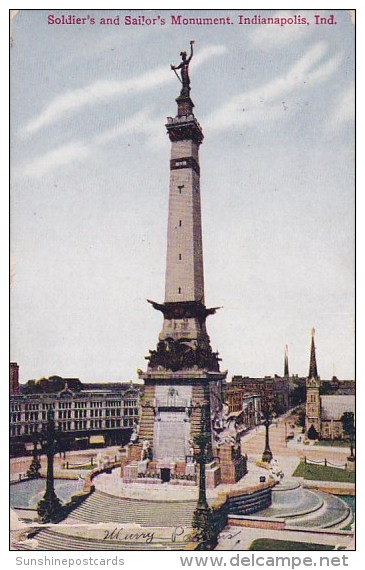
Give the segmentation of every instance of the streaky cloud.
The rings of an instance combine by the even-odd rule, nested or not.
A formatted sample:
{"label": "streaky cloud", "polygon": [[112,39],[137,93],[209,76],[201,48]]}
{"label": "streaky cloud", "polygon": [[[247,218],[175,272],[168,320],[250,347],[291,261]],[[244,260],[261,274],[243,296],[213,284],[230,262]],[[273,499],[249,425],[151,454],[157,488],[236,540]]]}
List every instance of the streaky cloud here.
{"label": "streaky cloud", "polygon": [[291,66],[287,72],[260,86],[234,96],[204,120],[211,130],[222,130],[234,127],[239,127],[243,124],[254,123],[264,120],[275,120],[282,114],[274,111],[274,106],[282,103],[283,99],[293,92],[301,90],[305,81],[309,88],[325,81],[335,73],[343,56],[339,55],[321,63],[328,50],[327,44],[319,41]]}
{"label": "streaky cloud", "polygon": [[[98,80],[84,87],[67,91],[57,96],[42,110],[40,114],[29,122],[23,129],[23,135],[31,135],[36,133],[41,129],[53,123],[58,122],[85,107],[97,104],[104,104],[111,99],[117,96],[126,96],[151,90],[166,83],[175,79],[168,66],[159,66],[148,72],[135,77],[123,80]],[[211,57],[223,54],[226,50],[225,46],[221,45],[211,45],[198,52],[191,65],[195,67],[200,66]]]}
{"label": "streaky cloud", "polygon": [[158,127],[158,120],[150,118],[152,114],[149,109],[145,108],[123,122],[119,125],[104,131],[94,136],[86,143],[76,140],[63,145],[46,152],[29,163],[20,171],[23,175],[35,178],[40,177],[53,170],[62,166],[69,166],[74,163],[81,162],[87,159],[100,148],[121,136],[125,134],[140,133],[151,136]]}

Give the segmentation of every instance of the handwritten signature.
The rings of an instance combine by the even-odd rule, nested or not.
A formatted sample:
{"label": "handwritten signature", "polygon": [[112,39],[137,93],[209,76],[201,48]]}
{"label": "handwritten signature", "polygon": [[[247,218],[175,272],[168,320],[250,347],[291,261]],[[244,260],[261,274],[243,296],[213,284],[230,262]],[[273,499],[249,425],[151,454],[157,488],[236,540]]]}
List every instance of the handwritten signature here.
{"label": "handwritten signature", "polygon": [[[105,530],[103,540],[109,541],[110,540],[118,541],[143,542],[147,544],[151,544],[155,538],[155,531],[129,531],[122,527],[116,527],[110,530]],[[180,526],[173,528],[171,535],[171,542],[177,542],[178,540],[187,542],[191,539],[190,535],[186,533],[186,529]]]}
{"label": "handwritten signature", "polygon": [[154,536],[154,532],[145,532],[141,531],[129,532],[122,528],[115,527],[114,529],[110,530],[105,530],[104,532],[105,534],[103,540],[114,540],[129,541],[133,542],[136,541],[140,541],[144,542],[148,544],[152,543]]}

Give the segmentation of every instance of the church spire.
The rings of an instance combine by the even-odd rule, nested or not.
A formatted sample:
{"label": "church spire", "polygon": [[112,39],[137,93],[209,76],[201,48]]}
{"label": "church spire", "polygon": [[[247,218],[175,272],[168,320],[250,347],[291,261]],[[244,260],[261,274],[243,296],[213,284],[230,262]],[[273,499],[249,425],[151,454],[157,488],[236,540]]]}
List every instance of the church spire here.
{"label": "church spire", "polygon": [[318,379],[317,365],[316,358],[316,352],[314,340],[315,329],[313,328],[312,327],[311,336],[311,347],[310,358],[309,373],[308,377],[311,378]]}
{"label": "church spire", "polygon": [[285,378],[289,377],[289,372],[288,355],[288,346],[286,343],[285,348],[284,365],[284,376]]}

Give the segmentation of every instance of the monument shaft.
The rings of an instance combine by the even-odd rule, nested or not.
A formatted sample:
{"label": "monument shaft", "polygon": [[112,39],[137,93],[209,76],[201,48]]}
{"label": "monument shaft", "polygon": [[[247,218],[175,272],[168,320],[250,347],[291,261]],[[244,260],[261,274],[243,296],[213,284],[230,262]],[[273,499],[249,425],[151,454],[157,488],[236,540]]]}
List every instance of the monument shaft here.
{"label": "monument shaft", "polygon": [[[194,105],[190,97],[190,83],[188,68],[193,53],[191,41],[191,53],[188,60],[185,52],[181,52],[182,62],[179,66],[170,66],[174,71],[181,70],[182,89],[177,99],[177,115],[167,119],[166,127],[171,143],[169,201],[165,289],[165,303],[150,302],[154,308],[163,313],[163,326],[156,349],[149,351],[147,371],[138,373],[145,383],[139,428],[134,432],[123,472],[124,481],[132,481],[139,477],[156,477],[166,482],[173,478],[187,482],[197,482],[197,458],[200,452],[199,443],[203,429],[206,442],[204,460],[210,462],[206,469],[207,487],[213,487],[222,482],[234,482],[245,473],[246,466],[240,455],[236,440],[233,449],[232,434],[227,432],[227,423],[223,413],[222,384],[228,372],[220,372],[218,354],[212,351],[205,324],[207,316],[215,313],[215,308],[209,309],[205,307],[200,188],[199,147],[203,140],[202,130],[193,112]],[[225,439],[221,441],[222,447],[218,449],[219,439],[225,429]],[[213,458],[215,450],[219,454],[220,465]]]}

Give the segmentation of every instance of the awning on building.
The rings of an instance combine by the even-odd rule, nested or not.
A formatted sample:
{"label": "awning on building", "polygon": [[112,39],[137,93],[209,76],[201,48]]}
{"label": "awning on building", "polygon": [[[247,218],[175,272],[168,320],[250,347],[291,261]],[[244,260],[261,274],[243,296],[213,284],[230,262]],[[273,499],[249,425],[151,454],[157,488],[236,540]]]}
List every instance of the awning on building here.
{"label": "awning on building", "polygon": [[105,442],[104,436],[102,435],[91,435],[90,438],[89,443],[92,444],[104,444]]}

